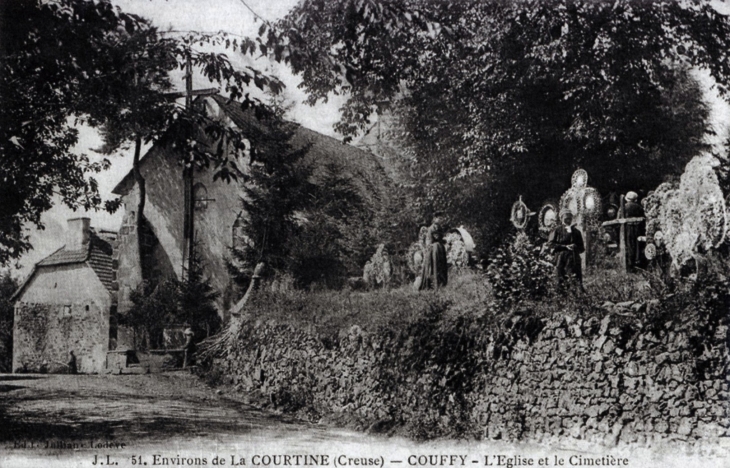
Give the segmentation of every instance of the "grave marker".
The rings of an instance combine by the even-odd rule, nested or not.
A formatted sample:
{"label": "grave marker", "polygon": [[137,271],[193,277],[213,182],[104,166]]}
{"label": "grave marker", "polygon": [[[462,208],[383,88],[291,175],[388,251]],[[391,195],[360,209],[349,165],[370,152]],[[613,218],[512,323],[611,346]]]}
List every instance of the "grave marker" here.
{"label": "grave marker", "polygon": [[587,267],[591,262],[592,248],[602,210],[602,201],[599,193],[595,188],[588,186],[588,175],[586,171],[582,169],[578,169],[573,174],[571,178],[571,187],[563,195],[560,200],[560,211],[567,209],[573,213],[575,224],[583,235],[585,246],[585,251],[581,256],[582,267],[584,272],[587,272]]}

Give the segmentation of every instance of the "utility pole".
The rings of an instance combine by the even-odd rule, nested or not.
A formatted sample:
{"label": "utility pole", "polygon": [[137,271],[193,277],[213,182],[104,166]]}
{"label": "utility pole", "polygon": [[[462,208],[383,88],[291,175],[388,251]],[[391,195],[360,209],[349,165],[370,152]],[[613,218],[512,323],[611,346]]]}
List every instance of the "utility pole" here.
{"label": "utility pole", "polygon": [[[182,256],[182,278],[184,279],[186,272],[190,269],[195,247],[195,226],[194,222],[195,212],[195,197],[194,188],[195,166],[195,158],[192,152],[188,155],[184,155],[183,175],[184,195],[184,210],[183,233],[184,242]],[[210,96],[218,93],[218,88],[210,88],[193,90],[193,82],[192,63],[191,56],[188,54],[186,58],[185,71],[185,92],[172,92],[165,95],[170,99],[185,98],[185,110],[189,117],[193,112],[193,96]],[[198,138],[194,132],[189,138]]]}

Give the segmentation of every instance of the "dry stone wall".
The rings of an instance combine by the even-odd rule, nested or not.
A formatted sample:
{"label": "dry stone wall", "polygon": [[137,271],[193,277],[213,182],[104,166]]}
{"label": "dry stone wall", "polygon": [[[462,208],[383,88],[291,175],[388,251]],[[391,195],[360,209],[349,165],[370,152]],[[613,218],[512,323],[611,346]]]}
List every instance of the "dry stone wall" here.
{"label": "dry stone wall", "polygon": [[400,332],[365,333],[357,327],[326,340],[312,331],[269,322],[243,322],[243,335],[226,358],[216,360],[214,368],[239,389],[283,409],[316,418],[342,418],[363,428],[402,427],[415,437],[474,434],[486,438],[541,441],[572,438],[608,445],[627,444],[650,446],[679,442],[694,445],[713,445],[730,436],[727,317],[686,319],[645,325],[615,314],[602,318],[576,319],[568,315],[549,320],[515,316],[491,331],[464,320],[438,327],[428,320]]}

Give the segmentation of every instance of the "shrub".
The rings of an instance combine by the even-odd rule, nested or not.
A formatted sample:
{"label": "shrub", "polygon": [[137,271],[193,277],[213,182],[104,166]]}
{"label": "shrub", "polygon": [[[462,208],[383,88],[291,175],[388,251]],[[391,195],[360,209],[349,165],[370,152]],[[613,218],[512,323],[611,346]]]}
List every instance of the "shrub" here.
{"label": "shrub", "polygon": [[542,298],[550,291],[552,267],[545,259],[541,258],[541,246],[536,244],[525,233],[519,233],[509,238],[504,244],[495,249],[487,266],[487,276],[491,285],[496,307],[501,310],[508,310],[515,307],[525,300]]}
{"label": "shrub", "polygon": [[[199,341],[217,332],[221,324],[215,304],[219,294],[204,275],[203,266],[198,256],[194,254],[183,282],[174,277],[142,282],[130,296],[133,306],[128,312],[119,318],[120,324],[134,327],[137,331],[143,331],[147,338],[146,347],[150,349],[160,349],[164,347],[163,338],[163,331],[166,327],[184,325],[190,327],[193,331],[195,339]],[[145,343],[134,343],[145,348]]]}

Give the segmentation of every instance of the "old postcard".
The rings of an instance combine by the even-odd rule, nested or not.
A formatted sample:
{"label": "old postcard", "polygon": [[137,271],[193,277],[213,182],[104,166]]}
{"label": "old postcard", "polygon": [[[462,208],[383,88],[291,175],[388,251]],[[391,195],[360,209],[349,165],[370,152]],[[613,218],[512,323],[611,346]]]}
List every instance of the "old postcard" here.
{"label": "old postcard", "polygon": [[730,93],[730,5],[726,1],[414,0],[7,0],[0,7],[0,467],[204,467],[308,468],[718,467],[730,465]]}

